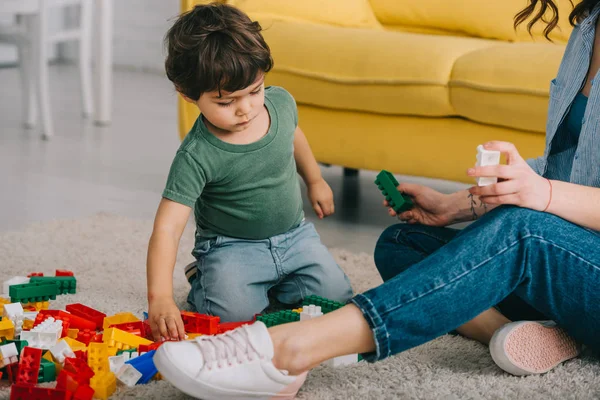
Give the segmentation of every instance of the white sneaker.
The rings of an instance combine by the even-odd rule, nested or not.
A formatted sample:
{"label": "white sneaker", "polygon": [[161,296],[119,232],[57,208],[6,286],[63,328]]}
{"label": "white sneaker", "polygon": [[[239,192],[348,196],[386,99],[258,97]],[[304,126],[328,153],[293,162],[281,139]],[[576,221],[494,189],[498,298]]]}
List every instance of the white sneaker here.
{"label": "white sneaker", "polygon": [[505,371],[514,375],[522,375],[541,374],[549,371],[561,363],[579,355],[581,348],[564,330],[560,328],[552,321],[537,322],[529,321],[522,321],[506,324],[494,333],[489,346],[491,355],[496,364]]}
{"label": "white sneaker", "polygon": [[211,336],[200,336],[191,341],[169,342],[162,345],[156,352],[153,360],[160,374],[177,388],[189,395],[206,400],[255,399],[293,399],[306,378],[307,372],[297,376],[289,376],[286,371],[278,370],[272,363],[274,351],[272,342],[266,326],[260,321],[219,335]]}

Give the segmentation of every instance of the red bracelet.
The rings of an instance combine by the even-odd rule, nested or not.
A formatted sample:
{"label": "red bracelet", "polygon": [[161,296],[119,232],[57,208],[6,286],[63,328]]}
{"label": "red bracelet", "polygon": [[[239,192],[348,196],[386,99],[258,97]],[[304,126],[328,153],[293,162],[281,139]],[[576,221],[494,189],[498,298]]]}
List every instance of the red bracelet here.
{"label": "red bracelet", "polygon": [[541,212],[546,212],[551,204],[552,198],[553,189],[551,181],[547,178],[546,178],[550,186],[550,195],[548,203],[544,210]]}

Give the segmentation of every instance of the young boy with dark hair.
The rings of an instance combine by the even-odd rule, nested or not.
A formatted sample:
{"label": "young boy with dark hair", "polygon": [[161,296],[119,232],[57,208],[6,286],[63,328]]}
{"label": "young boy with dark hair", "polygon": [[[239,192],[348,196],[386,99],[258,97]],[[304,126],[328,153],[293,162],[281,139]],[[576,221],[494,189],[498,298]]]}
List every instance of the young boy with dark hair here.
{"label": "young boy with dark hair", "polygon": [[202,112],[175,155],[157,213],[149,245],[147,266],[149,321],[155,338],[183,339],[185,334],[179,310],[174,301],[172,279],[178,245],[192,207],[197,227],[193,254],[198,261],[185,269],[191,287],[187,301],[200,313],[219,316],[222,321],[246,321],[267,308],[270,295],[285,304],[297,304],[305,297],[312,294],[343,302],[353,296],[349,281],[319,238],[313,224],[305,221],[298,177],[299,172],[307,186],[309,198],[318,217],[322,218],[334,213],[333,193],[322,177],[305,136],[298,126],[297,108],[293,97],[281,87],[264,87],[265,75],[273,66],[270,50],[260,33],[261,27],[236,8],[221,4],[197,6],[191,11],[180,16],[166,35],[168,54],[165,64],[168,77],[185,100],[198,106]]}

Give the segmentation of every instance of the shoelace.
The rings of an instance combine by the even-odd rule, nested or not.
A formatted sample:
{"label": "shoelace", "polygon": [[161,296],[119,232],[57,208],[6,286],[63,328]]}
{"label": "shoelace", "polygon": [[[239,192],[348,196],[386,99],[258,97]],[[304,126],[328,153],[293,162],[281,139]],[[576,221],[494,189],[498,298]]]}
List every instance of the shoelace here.
{"label": "shoelace", "polygon": [[258,358],[264,359],[264,356],[260,355],[252,346],[248,338],[247,328],[245,326],[240,329],[238,329],[214,336],[203,336],[195,338],[203,355],[207,369],[210,370],[215,367],[222,368],[226,365],[233,366],[234,362],[241,364],[245,362],[251,362]]}

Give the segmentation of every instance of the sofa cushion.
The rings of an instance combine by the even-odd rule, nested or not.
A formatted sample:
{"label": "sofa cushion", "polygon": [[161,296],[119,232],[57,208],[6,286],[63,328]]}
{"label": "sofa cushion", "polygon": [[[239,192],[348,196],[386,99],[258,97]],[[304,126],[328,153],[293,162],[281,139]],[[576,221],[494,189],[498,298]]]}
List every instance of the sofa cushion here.
{"label": "sofa cushion", "polygon": [[319,0],[229,0],[228,3],[237,7],[248,14],[253,15],[257,13],[279,19],[308,21],[345,27],[370,28],[382,29],[372,10],[368,0],[329,0],[325,1]]}
{"label": "sofa cushion", "polygon": [[[516,33],[513,27],[514,16],[528,4],[525,0],[504,0],[498,1],[482,0],[370,0],[375,14],[381,23],[385,25],[397,25],[415,27],[435,28],[447,31],[462,32],[475,37],[498,39],[509,41],[532,41],[526,30],[526,24],[520,26]],[[560,29],[555,29],[549,37],[558,42],[566,42],[572,29],[568,20],[572,7],[570,0],[558,1],[560,21],[559,25]],[[544,41],[542,33],[545,24],[539,22],[533,29],[534,37],[538,41]]]}
{"label": "sofa cushion", "polygon": [[477,50],[464,55],[456,61],[450,81],[450,97],[452,105],[459,115],[479,122],[544,133],[547,110],[550,81],[556,76],[564,50],[564,46],[549,44],[515,43],[499,44]]}
{"label": "sofa cushion", "polygon": [[297,102],[336,109],[353,110],[399,115],[440,116],[456,115],[450,102],[448,83],[455,62],[461,57],[473,51],[492,46],[497,42],[479,39],[438,36],[365,29],[340,29],[332,26],[284,21],[260,18],[264,36],[271,49],[275,63],[274,68],[267,77],[267,83],[284,87],[294,95]]}

